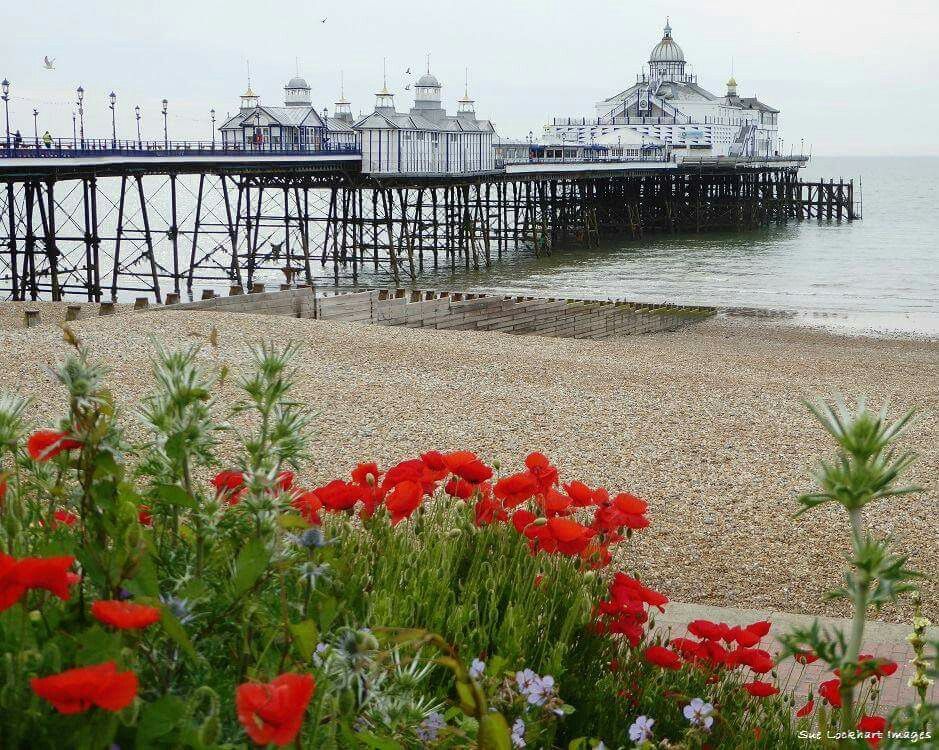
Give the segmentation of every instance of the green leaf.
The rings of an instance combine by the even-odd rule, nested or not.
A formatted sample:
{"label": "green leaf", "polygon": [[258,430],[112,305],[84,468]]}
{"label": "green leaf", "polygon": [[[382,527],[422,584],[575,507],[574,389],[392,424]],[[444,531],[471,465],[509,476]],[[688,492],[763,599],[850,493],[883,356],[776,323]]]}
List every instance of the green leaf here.
{"label": "green leaf", "polygon": [[155,492],[156,496],[163,504],[186,507],[192,509],[197,509],[196,501],[182,488],[176,485],[157,485]]}
{"label": "green leaf", "polygon": [[455,685],[457,694],[460,700],[460,707],[466,713],[474,716],[478,714],[478,708],[475,697],[470,684],[456,680]]}
{"label": "green leaf", "polygon": [[362,745],[375,750],[403,750],[403,745],[393,740],[379,737],[369,732],[364,731],[355,733],[355,737]]}
{"label": "green leaf", "polygon": [[118,660],[121,650],[121,639],[119,634],[107,632],[96,624],[79,635],[78,641],[81,645],[78,656],[78,660],[81,665],[87,665]]}
{"label": "green leaf", "polygon": [[311,524],[299,515],[292,513],[285,513],[278,518],[277,523],[282,529],[289,530],[305,530],[311,527]]}
{"label": "green leaf", "polygon": [[255,584],[267,567],[270,559],[270,552],[264,543],[259,538],[253,538],[242,549],[238,556],[235,568],[234,583],[234,597],[239,597],[249,591]]}
{"label": "green leaf", "polygon": [[501,713],[493,712],[482,716],[479,721],[479,729],[477,737],[479,750],[511,750],[511,735],[509,727],[505,719]]}
{"label": "green leaf", "polygon": [[198,659],[198,656],[186,632],[178,620],[168,609],[164,607],[161,620],[165,633],[172,639],[193,659]]}
{"label": "green leaf", "polygon": [[181,699],[173,695],[165,695],[152,703],[145,705],[141,712],[137,727],[136,742],[136,748],[148,748],[152,746],[155,739],[165,736],[175,729],[185,715],[185,704]]}
{"label": "green leaf", "polygon": [[126,582],[124,585],[131,593],[142,596],[150,597],[155,599],[159,597],[159,587],[157,573],[151,557],[149,553],[144,553],[141,557],[136,571],[134,577]]}
{"label": "green leaf", "polygon": [[316,623],[312,620],[304,620],[304,621],[290,625],[290,629],[294,637],[299,652],[302,658],[306,661],[310,661],[319,639],[319,632]]}

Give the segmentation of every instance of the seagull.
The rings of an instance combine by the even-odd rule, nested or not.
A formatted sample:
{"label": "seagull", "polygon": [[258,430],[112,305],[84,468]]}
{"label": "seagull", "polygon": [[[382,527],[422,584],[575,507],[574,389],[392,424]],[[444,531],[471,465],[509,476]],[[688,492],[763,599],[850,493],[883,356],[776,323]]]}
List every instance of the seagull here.
{"label": "seagull", "polygon": [[411,86],[409,84],[405,86],[405,90],[409,91],[411,88]]}
{"label": "seagull", "polygon": [[321,21],[322,24],[325,24],[327,20],[327,18],[323,18]]}
{"label": "seagull", "polygon": [[48,70],[54,70],[54,64],[55,60],[46,55],[44,58],[44,68]]}
{"label": "seagull", "polygon": [[410,67],[409,66],[405,72],[406,75],[410,75],[411,73]]}

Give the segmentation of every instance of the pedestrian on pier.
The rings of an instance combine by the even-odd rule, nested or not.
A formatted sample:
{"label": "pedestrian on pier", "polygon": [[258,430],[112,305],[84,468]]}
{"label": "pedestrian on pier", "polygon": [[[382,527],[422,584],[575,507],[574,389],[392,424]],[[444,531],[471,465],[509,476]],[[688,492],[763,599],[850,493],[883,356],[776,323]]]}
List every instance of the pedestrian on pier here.
{"label": "pedestrian on pier", "polygon": [[45,130],[42,140],[44,144],[47,149],[51,149],[53,144],[53,139],[49,131]]}
{"label": "pedestrian on pier", "polygon": [[13,142],[13,148],[21,148],[23,140],[22,136],[19,130],[16,130],[14,135]]}

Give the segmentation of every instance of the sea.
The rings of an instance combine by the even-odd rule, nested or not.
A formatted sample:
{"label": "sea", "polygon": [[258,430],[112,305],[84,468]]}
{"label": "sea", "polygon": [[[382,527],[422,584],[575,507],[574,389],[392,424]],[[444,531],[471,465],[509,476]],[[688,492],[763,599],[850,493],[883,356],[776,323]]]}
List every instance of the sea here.
{"label": "sea", "polygon": [[813,220],[742,232],[650,237],[640,241],[624,241],[595,250],[559,249],[549,257],[535,258],[529,253],[515,253],[478,272],[443,272],[423,278],[422,284],[439,288],[467,286],[479,291],[517,295],[541,295],[707,305],[731,308],[754,308],[786,319],[788,323],[853,333],[939,338],[939,157],[813,157],[801,173],[805,179],[855,179],[855,198],[863,200],[863,219],[854,222],[830,223]]}

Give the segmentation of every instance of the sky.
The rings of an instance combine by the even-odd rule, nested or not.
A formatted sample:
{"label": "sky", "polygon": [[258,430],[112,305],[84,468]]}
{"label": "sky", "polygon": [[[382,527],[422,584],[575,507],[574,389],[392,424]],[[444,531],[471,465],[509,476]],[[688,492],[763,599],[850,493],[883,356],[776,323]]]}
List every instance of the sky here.
{"label": "sky", "polygon": [[[432,71],[442,81],[446,108],[454,111],[467,75],[479,116],[492,120],[501,136],[537,135],[552,116],[594,116],[594,102],[617,93],[636,79],[669,16],[674,35],[702,86],[721,96],[732,70],[741,96],[755,96],[781,110],[780,124],[786,150],[802,141],[817,155],[939,155],[939,47],[934,40],[939,21],[939,0],[790,0],[774,3],[733,0],[582,0],[523,2],[516,0],[372,0],[291,2],[179,0],[85,0],[76,3],[2,0],[0,75],[11,81],[10,126],[32,137],[35,108],[40,136],[47,128],[55,137],[71,137],[76,86],[85,87],[85,137],[110,137],[109,92],[115,91],[118,137],[135,138],[134,105],[140,105],[142,138],[163,138],[162,98],[167,98],[170,139],[211,139],[210,109],[215,108],[219,121],[237,110],[250,62],[251,84],[263,103],[282,104],[284,83],[298,71],[312,86],[313,104],[332,111],[342,76],[355,113],[371,111],[387,58],[388,83],[400,111],[411,107],[413,92],[403,87],[425,68],[428,53]],[[53,71],[42,66],[46,54],[55,61]]]}

